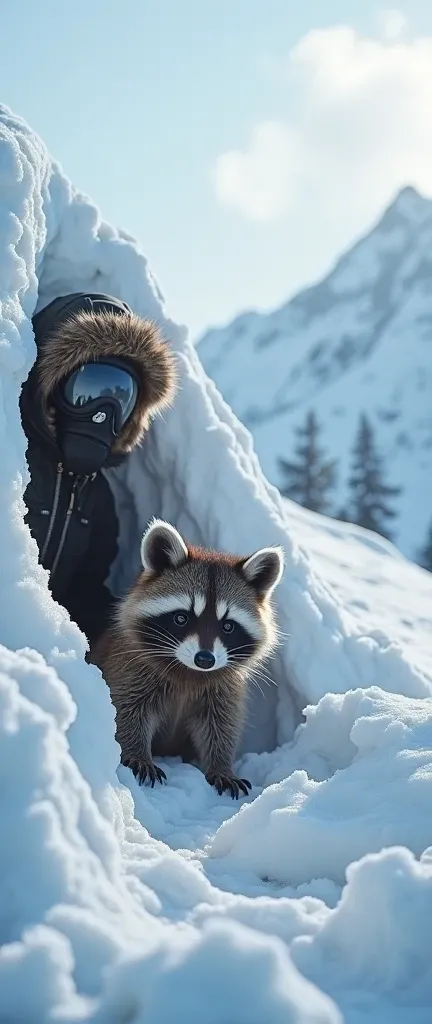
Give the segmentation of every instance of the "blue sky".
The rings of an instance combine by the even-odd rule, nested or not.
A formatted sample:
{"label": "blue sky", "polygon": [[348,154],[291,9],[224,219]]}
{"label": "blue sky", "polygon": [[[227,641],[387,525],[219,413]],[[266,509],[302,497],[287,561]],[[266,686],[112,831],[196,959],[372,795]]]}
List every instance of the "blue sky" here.
{"label": "blue sky", "polygon": [[[207,325],[224,321],[246,308],[269,308],[284,301],[295,289],[324,272],[339,251],[368,226],[399,185],[409,179],[428,192],[430,171],[432,192],[431,73],[432,4],[427,0],[410,0],[389,13],[371,0],[311,0],[302,5],[290,0],[117,0],[23,1],[2,6],[1,100],[29,121],[78,187],[92,196],[105,217],[138,237],[166,296],[170,313],[190,325],[194,335]],[[416,56],[416,37],[424,37],[426,49]],[[421,116],[417,108],[425,89],[427,98]]]}

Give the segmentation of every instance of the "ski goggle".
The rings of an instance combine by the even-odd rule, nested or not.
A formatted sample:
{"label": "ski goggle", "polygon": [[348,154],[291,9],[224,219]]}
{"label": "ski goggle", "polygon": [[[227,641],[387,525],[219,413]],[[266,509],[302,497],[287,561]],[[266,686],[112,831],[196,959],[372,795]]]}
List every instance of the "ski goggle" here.
{"label": "ski goggle", "polygon": [[86,364],[71,374],[64,382],[61,389],[67,404],[78,411],[84,409],[90,403],[111,399],[117,402],[120,410],[121,426],[125,423],[135,407],[138,395],[138,386],[134,376],[125,369],[112,363],[104,362]]}

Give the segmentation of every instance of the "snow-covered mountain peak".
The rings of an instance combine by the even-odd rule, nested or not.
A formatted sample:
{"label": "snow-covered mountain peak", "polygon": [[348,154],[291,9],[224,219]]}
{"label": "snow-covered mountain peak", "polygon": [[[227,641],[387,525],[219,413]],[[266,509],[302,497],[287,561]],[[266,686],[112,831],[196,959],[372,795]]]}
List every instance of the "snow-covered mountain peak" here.
{"label": "snow-covered mountain peak", "polygon": [[398,219],[411,222],[413,224],[420,223],[426,216],[430,215],[430,210],[431,204],[430,199],[422,195],[412,186],[408,185],[401,189],[382,217],[380,223],[381,229],[384,229],[387,223],[392,224]]}
{"label": "snow-covered mountain peak", "polygon": [[[245,313],[226,327],[209,331],[199,342],[199,353],[206,369],[237,414],[254,433],[257,452],[270,479],[278,484],[278,458],[292,455],[293,428],[299,425],[309,408],[314,408],[322,422],[329,451],[341,461],[339,500],[343,503],[349,451],[360,412],[365,411],[370,415],[393,480],[404,487],[397,537],[404,551],[413,555],[432,514],[432,416],[428,394],[432,383],[432,201],[408,186],[397,195],[372,230],[340,257],[326,278],[306,289],[271,314]],[[426,499],[420,510],[418,500],[419,487]]]}

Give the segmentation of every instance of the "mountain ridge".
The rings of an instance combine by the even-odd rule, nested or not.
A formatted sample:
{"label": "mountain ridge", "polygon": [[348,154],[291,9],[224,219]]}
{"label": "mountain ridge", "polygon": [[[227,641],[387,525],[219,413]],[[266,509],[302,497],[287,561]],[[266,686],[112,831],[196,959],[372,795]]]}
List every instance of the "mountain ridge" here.
{"label": "mountain ridge", "polygon": [[[338,258],[326,277],[307,287],[271,313],[245,312],[225,327],[210,329],[198,342],[200,360],[230,405],[254,435],[255,447],[266,474],[273,483],[279,483],[278,458],[293,455],[293,427],[298,426],[309,408],[314,408],[324,428],[329,453],[340,460],[341,480],[348,476],[349,448],[354,439],[355,421],[363,410],[371,417],[393,483],[404,485],[397,541],[405,553],[414,558],[432,513],[432,417],[426,395],[432,384],[432,203],[409,185],[399,192],[373,227]],[[424,515],[414,508],[422,491],[425,499]],[[340,504],[344,499],[342,483],[336,500]]]}

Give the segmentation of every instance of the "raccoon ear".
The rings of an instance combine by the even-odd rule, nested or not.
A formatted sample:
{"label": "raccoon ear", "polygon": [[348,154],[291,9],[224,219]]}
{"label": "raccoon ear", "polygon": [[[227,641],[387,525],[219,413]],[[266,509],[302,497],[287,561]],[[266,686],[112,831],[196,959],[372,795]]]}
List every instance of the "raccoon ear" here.
{"label": "raccoon ear", "polygon": [[180,534],[170,523],[160,520],[154,519],[143,536],[141,543],[141,559],[144,570],[159,573],[169,568],[176,568],[185,562],[188,557],[188,550]]}
{"label": "raccoon ear", "polygon": [[243,574],[248,584],[252,586],[259,596],[264,597],[268,597],[280,581],[284,567],[284,553],[282,547],[274,546],[260,549],[247,559],[241,566]]}

